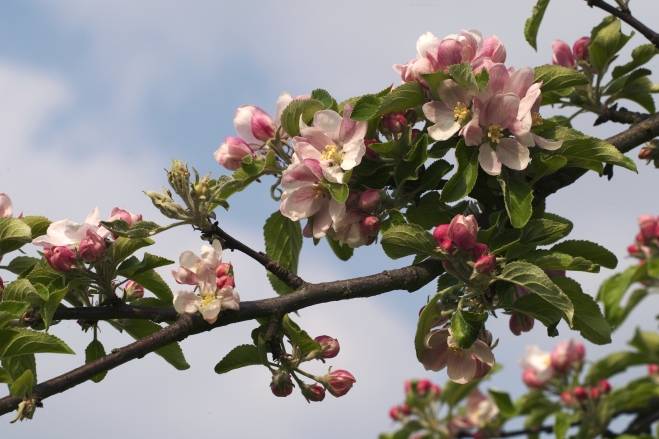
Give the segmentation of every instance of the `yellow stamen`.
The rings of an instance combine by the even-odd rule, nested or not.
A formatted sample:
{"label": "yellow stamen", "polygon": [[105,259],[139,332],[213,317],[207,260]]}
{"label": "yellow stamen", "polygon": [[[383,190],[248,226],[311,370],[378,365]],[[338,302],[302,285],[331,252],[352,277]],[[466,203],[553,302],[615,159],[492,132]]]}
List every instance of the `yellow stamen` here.
{"label": "yellow stamen", "polygon": [[543,119],[539,112],[533,112],[532,115],[532,126],[537,126],[542,124],[544,120]]}
{"label": "yellow stamen", "polygon": [[489,141],[493,144],[498,144],[501,139],[503,136],[503,128],[497,124],[489,125],[487,137],[491,140]]}
{"label": "yellow stamen", "polygon": [[342,157],[342,152],[337,145],[333,144],[326,145],[321,154],[321,159],[337,164],[341,163]]}
{"label": "yellow stamen", "polygon": [[453,109],[453,116],[455,121],[461,124],[463,124],[470,115],[470,111],[464,103],[458,101]]}

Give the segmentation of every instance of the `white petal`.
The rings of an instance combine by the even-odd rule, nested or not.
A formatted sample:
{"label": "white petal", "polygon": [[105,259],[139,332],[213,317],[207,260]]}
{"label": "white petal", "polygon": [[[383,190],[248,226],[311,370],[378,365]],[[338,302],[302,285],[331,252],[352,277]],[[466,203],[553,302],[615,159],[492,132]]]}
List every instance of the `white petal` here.
{"label": "white petal", "polygon": [[476,371],[476,360],[472,357],[470,353],[460,350],[455,351],[450,351],[448,356],[447,367],[448,377],[453,381],[460,384],[465,384],[469,382],[474,378]]}
{"label": "white petal", "polygon": [[312,216],[322,207],[324,201],[324,197],[318,195],[315,188],[308,186],[289,191],[285,191],[281,198],[280,211],[283,215],[292,220],[295,221]]}
{"label": "white petal", "polygon": [[352,169],[360,164],[366,150],[365,144],[362,137],[361,139],[355,139],[354,141],[344,144],[342,149],[343,155],[342,157],[341,168],[346,171]]}
{"label": "white petal", "polygon": [[478,159],[481,167],[487,174],[492,175],[499,175],[501,172],[501,163],[498,158],[496,153],[491,147],[489,143],[485,143],[480,146]]}
{"label": "white petal", "polygon": [[222,307],[222,303],[220,299],[215,299],[206,303],[202,303],[199,310],[203,318],[210,324],[214,324],[217,320],[219,314]]}
{"label": "white petal", "polygon": [[193,272],[196,272],[196,268],[198,264],[202,259],[193,252],[188,250],[181,253],[179,260],[180,265],[185,268]]}
{"label": "white petal", "polygon": [[530,160],[529,148],[519,143],[516,139],[508,138],[503,138],[498,144],[496,152],[498,158],[505,166],[511,169],[518,170],[526,169]]}
{"label": "white petal", "polygon": [[547,150],[551,150],[551,151],[559,149],[562,145],[563,141],[559,140],[550,140],[535,134],[532,134],[534,140],[536,145],[541,148]]}
{"label": "white petal", "polygon": [[180,314],[185,313],[193,313],[197,311],[200,300],[198,296],[192,292],[185,291],[179,292],[175,295],[173,302],[176,312]]}
{"label": "white petal", "polygon": [[313,126],[320,129],[329,137],[336,142],[339,138],[341,125],[343,117],[333,110],[322,110],[315,113],[313,121]]}
{"label": "white petal", "polygon": [[234,118],[234,126],[239,136],[249,144],[251,145],[256,144],[262,144],[263,142],[257,139],[254,135],[252,131],[251,122],[253,114],[249,106],[242,106],[237,108]]}

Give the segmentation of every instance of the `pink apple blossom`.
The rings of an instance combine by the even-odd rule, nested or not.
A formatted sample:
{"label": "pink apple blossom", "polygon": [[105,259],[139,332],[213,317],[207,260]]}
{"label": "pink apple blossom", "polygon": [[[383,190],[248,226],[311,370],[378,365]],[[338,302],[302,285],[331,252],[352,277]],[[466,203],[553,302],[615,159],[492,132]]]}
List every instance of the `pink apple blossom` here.
{"label": "pink apple blossom", "polygon": [[98,261],[103,255],[106,249],[106,241],[93,230],[88,229],[84,238],[80,242],[78,248],[78,253],[81,259],[82,259],[86,262],[91,263]]}
{"label": "pink apple blossom", "polygon": [[499,410],[496,404],[490,397],[483,394],[477,388],[469,394],[466,405],[466,417],[470,424],[476,427],[480,428],[484,427],[495,418],[499,414]]}
{"label": "pink apple blossom", "polygon": [[96,208],[86,217],[84,224],[76,223],[68,219],[61,220],[51,223],[47,229],[46,234],[36,238],[31,242],[35,245],[44,248],[63,246],[77,248],[81,241],[87,236],[87,232],[90,231],[97,233],[100,237],[105,238],[109,236],[110,232],[103,227],[99,227],[100,217],[98,208]]}
{"label": "pink apple blossom", "polygon": [[550,355],[551,365],[554,370],[558,372],[566,372],[569,368],[577,367],[582,363],[585,356],[585,348],[583,343],[572,340],[567,341],[562,341],[555,346]]}
{"label": "pink apple blossom", "polygon": [[229,170],[235,170],[240,168],[242,160],[245,156],[254,154],[252,148],[248,145],[246,141],[239,137],[228,136],[225,140],[215,152],[213,156],[217,163]]}
{"label": "pink apple blossom", "polygon": [[343,116],[332,110],[325,110],[319,111],[314,115],[312,126],[308,126],[301,121],[300,136],[295,138],[294,147],[296,161],[312,159],[320,163],[323,175],[329,182],[343,183],[344,173],[359,165],[365,153],[365,146],[364,139],[367,129],[367,123],[355,121],[350,118],[351,108],[347,106],[343,112]]}
{"label": "pink apple blossom", "polygon": [[539,388],[544,386],[554,375],[554,370],[552,367],[550,354],[541,350],[536,346],[530,346],[522,360],[523,380],[527,386],[534,388]]}
{"label": "pink apple blossom", "polygon": [[0,193],[0,218],[7,218],[12,216],[12,202],[9,196],[4,193]]}
{"label": "pink apple blossom", "polygon": [[468,120],[471,114],[469,109],[476,90],[469,90],[459,86],[454,80],[448,79],[441,83],[437,92],[441,101],[431,101],[426,103],[421,107],[427,119],[433,123],[428,129],[428,134],[435,140],[447,140],[457,133]]}
{"label": "pink apple blossom", "polygon": [[222,248],[219,241],[215,240],[211,245],[204,244],[201,248],[200,257],[191,251],[185,251],[179,256],[180,267],[172,272],[174,278],[180,284],[197,285],[201,283],[209,283],[215,285],[216,271],[221,263]]}
{"label": "pink apple blossom", "polygon": [[57,271],[63,272],[67,272],[76,267],[77,257],[74,251],[67,246],[50,246],[45,248],[44,249],[44,257],[51,267]]}
{"label": "pink apple blossom", "polygon": [[244,105],[237,108],[234,118],[234,126],[239,136],[243,139],[250,145],[255,148],[262,146],[266,141],[274,136],[276,127],[273,120],[267,113],[258,107],[251,105]]}

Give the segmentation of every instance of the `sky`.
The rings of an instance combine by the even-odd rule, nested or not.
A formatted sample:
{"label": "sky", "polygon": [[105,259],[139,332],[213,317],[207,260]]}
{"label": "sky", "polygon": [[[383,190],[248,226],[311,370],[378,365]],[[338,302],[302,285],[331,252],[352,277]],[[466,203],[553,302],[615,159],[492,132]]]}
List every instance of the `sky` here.
{"label": "sky", "polygon": [[[524,42],[521,31],[532,6],[532,1],[425,0],[312,2],[299,0],[234,2],[199,0],[182,3],[175,1],[8,0],[0,4],[0,191],[11,195],[17,212],[80,220],[96,205],[106,216],[114,205],[143,213],[146,219],[165,222],[141,191],[157,190],[167,184],[163,171],[173,158],[184,160],[204,173],[223,173],[211,155],[225,136],[233,135],[232,118],[237,105],[256,104],[271,112],[278,93],[304,94],[318,87],[327,89],[339,100],[380,89],[399,80],[390,66],[414,57],[416,37],[428,30],[440,36],[468,27],[499,36],[507,47],[509,65],[538,65],[551,60],[550,45],[556,37],[571,42],[588,33],[604,14],[572,0],[553,0],[539,34],[537,53]],[[246,322],[187,339],[182,344],[191,368],[180,373],[153,354],[113,370],[99,385],[89,382],[46,400],[33,421],[10,425],[8,415],[0,419],[0,436],[16,438],[46,437],[56,439],[92,432],[96,439],[147,435],[158,438],[231,436],[245,438],[372,437],[393,427],[386,410],[403,399],[402,384],[406,378],[429,378],[441,384],[446,380],[445,372],[427,373],[414,357],[413,339],[418,309],[433,292],[432,285],[414,293],[394,292],[374,298],[327,304],[303,310],[297,319],[311,335],[329,334],[341,340],[341,354],[329,364],[352,371],[358,382],[348,396],[308,405],[297,392],[285,399],[273,397],[268,387],[270,376],[265,368],[252,367],[217,376],[212,368],[232,347],[247,342],[254,323]],[[595,240],[617,253],[622,268],[631,263],[624,251],[636,232],[635,218],[642,213],[659,213],[655,189],[659,181],[655,170],[638,161],[639,174],[619,169],[611,182],[592,173],[548,201],[548,210],[573,219],[575,226],[570,238]],[[360,249],[348,264],[334,259],[325,243],[316,247],[305,243],[299,273],[311,282],[365,275],[407,263],[385,259],[378,245]],[[237,195],[228,212],[217,212],[224,229],[255,248],[263,248],[261,224],[277,207],[264,184]],[[494,354],[506,364],[495,381],[497,387],[519,395],[523,390],[517,361],[530,343],[546,348],[572,335],[564,326],[558,339],[550,339],[539,325],[528,335],[517,339],[507,331],[507,319],[501,317],[489,326],[500,342]],[[39,355],[39,381],[72,369],[84,362],[84,349],[92,334],[82,334],[73,322],[60,323],[52,332],[64,338],[79,355]],[[244,301],[273,296],[261,267],[239,254],[228,254],[236,269],[237,286]],[[593,359],[623,345],[638,324],[652,329],[656,296],[635,312],[608,347],[586,346]],[[198,250],[202,241],[190,230],[176,230],[164,234],[152,251],[175,260],[183,250]],[[650,25],[659,23],[659,9],[648,0],[631,0],[632,9]],[[615,124],[592,128],[592,116],[576,118],[579,129],[604,137],[624,128]],[[100,337],[107,350],[127,344],[131,339],[104,325]],[[577,276],[591,295],[612,270],[597,274]],[[628,58],[631,48],[644,42],[637,35],[621,55]],[[320,364],[311,371],[322,373]]]}

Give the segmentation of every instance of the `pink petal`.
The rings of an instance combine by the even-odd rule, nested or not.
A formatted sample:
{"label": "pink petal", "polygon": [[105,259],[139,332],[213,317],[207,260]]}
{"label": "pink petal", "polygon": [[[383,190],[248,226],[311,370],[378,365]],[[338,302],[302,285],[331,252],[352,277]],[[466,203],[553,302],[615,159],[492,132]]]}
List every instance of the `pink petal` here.
{"label": "pink petal", "polygon": [[559,149],[562,145],[563,141],[559,140],[550,140],[535,134],[532,134],[534,140],[536,145],[541,148],[547,150],[555,150]]}
{"label": "pink petal", "polygon": [[529,149],[525,146],[519,143],[516,139],[508,138],[503,138],[499,143],[496,150],[497,158],[507,167],[511,169],[518,170],[526,169],[530,160]]}
{"label": "pink petal", "polygon": [[487,174],[492,175],[499,175],[501,172],[501,163],[498,157],[496,152],[492,149],[489,143],[483,143],[479,149],[479,154],[478,159],[481,167]]}
{"label": "pink petal", "polygon": [[498,125],[503,128],[508,128],[516,119],[518,111],[520,100],[518,96],[512,93],[507,93],[503,94],[497,94],[491,97],[486,104],[484,111],[480,116],[480,122],[483,126]]}
{"label": "pink petal", "polygon": [[465,384],[473,380],[476,372],[476,361],[469,352],[461,350],[454,350],[449,352],[447,364],[447,370],[449,378],[453,381],[460,384]]}

